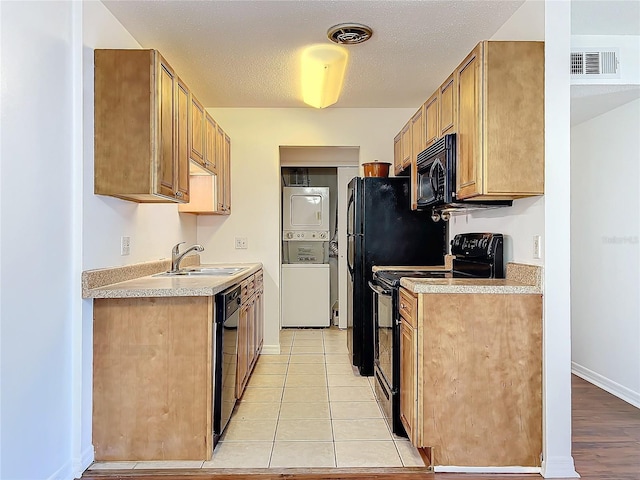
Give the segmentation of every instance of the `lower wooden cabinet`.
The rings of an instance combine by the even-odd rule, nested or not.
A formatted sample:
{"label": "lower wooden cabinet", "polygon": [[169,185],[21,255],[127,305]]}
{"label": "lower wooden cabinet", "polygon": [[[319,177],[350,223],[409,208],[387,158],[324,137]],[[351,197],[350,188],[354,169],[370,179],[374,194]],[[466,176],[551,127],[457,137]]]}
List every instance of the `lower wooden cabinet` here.
{"label": "lower wooden cabinet", "polygon": [[[94,299],[93,366],[93,441],[96,461],[187,460],[209,460],[213,449],[213,356],[215,297],[159,297],[153,298]],[[241,282],[243,298],[238,328],[237,398],[240,398],[260,353],[263,342],[263,270],[259,271]]]}
{"label": "lower wooden cabinet", "polygon": [[411,442],[415,445],[419,444],[416,413],[417,399],[417,352],[416,347],[417,335],[412,327],[407,321],[403,319],[400,328],[400,357],[401,361],[400,384],[400,415],[401,421]]}
{"label": "lower wooden cabinet", "polygon": [[241,282],[242,290],[242,302],[238,330],[238,355],[237,384],[237,398],[241,398],[260,353],[263,342],[263,289],[262,285],[263,271],[260,271]]}
{"label": "lower wooden cabinet", "polygon": [[411,318],[403,316],[401,328],[401,417],[410,439],[416,447],[430,447],[432,465],[483,466],[539,466],[542,447],[542,296],[538,294],[414,294],[402,288],[401,297],[417,299],[415,312],[416,328],[411,328]]}
{"label": "lower wooden cabinet", "polygon": [[148,298],[94,299],[93,368],[93,441],[96,461],[153,460],[209,460],[213,448],[212,429],[213,408],[212,401],[212,354],[214,307],[214,297],[162,297]]}

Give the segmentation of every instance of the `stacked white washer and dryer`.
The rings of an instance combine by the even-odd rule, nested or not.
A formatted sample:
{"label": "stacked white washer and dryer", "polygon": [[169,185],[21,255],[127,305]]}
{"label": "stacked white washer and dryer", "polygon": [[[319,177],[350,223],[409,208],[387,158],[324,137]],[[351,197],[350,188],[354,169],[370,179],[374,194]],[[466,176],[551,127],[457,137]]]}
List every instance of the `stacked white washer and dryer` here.
{"label": "stacked white washer and dryer", "polygon": [[281,284],[282,327],[327,327],[330,323],[330,270],[328,250],[329,238],[329,187],[283,187],[283,258]]}

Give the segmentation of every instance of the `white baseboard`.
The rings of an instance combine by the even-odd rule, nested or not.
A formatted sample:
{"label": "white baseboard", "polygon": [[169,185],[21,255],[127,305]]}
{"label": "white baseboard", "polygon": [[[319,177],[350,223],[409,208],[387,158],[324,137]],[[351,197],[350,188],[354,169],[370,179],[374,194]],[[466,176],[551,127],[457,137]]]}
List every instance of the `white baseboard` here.
{"label": "white baseboard", "polygon": [[495,474],[522,474],[541,473],[541,467],[530,467],[508,466],[490,466],[484,467],[462,466],[434,466],[434,473],[469,473],[486,474],[490,473]]}
{"label": "white baseboard", "polygon": [[580,478],[580,475],[576,472],[573,457],[569,456],[570,457],[551,457],[542,462],[541,474],[543,478]]}
{"label": "white baseboard", "polygon": [[597,386],[626,402],[640,409],[640,393],[636,392],[589,369],[575,362],[572,362],[572,373]]}
{"label": "white baseboard", "polygon": [[72,480],[74,477],[72,469],[72,461],[70,460],[67,462],[55,472],[45,480]]}
{"label": "white baseboard", "polygon": [[83,450],[79,463],[76,461],[74,461],[74,478],[79,479],[84,471],[93,463],[95,457],[94,454],[94,449],[93,445],[89,445],[88,447]]}
{"label": "white baseboard", "polygon": [[262,351],[261,349],[261,354],[266,355],[278,355],[281,353],[280,346],[279,344],[275,344],[271,345],[263,344]]}

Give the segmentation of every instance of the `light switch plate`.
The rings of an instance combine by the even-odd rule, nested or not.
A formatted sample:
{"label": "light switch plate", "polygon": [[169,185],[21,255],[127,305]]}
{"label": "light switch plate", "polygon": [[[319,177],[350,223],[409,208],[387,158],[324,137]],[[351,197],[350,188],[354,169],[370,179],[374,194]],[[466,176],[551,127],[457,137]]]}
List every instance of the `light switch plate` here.
{"label": "light switch plate", "polygon": [[539,235],[534,235],[533,238],[533,258],[536,259],[540,259],[541,257],[541,236]]}
{"label": "light switch plate", "polygon": [[130,237],[128,236],[122,236],[121,239],[121,256],[125,256],[130,254]]}
{"label": "light switch plate", "polygon": [[247,249],[248,247],[248,242],[247,237],[235,237],[235,249]]}

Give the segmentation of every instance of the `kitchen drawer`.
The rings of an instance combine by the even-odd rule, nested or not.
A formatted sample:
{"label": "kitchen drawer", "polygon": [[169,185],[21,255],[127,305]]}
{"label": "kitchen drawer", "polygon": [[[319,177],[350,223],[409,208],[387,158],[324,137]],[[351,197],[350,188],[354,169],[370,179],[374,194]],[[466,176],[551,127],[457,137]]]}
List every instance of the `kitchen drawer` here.
{"label": "kitchen drawer", "polygon": [[247,293],[248,297],[251,297],[255,292],[255,274],[248,277],[247,289]]}
{"label": "kitchen drawer", "polygon": [[241,292],[241,300],[242,304],[243,304],[248,301],[250,295],[249,294],[248,286],[249,282],[249,278],[247,278],[240,282]]}
{"label": "kitchen drawer", "polygon": [[416,320],[417,314],[417,297],[411,294],[410,292],[403,288],[401,288],[399,298],[399,313],[413,328],[417,328],[417,324]]}

